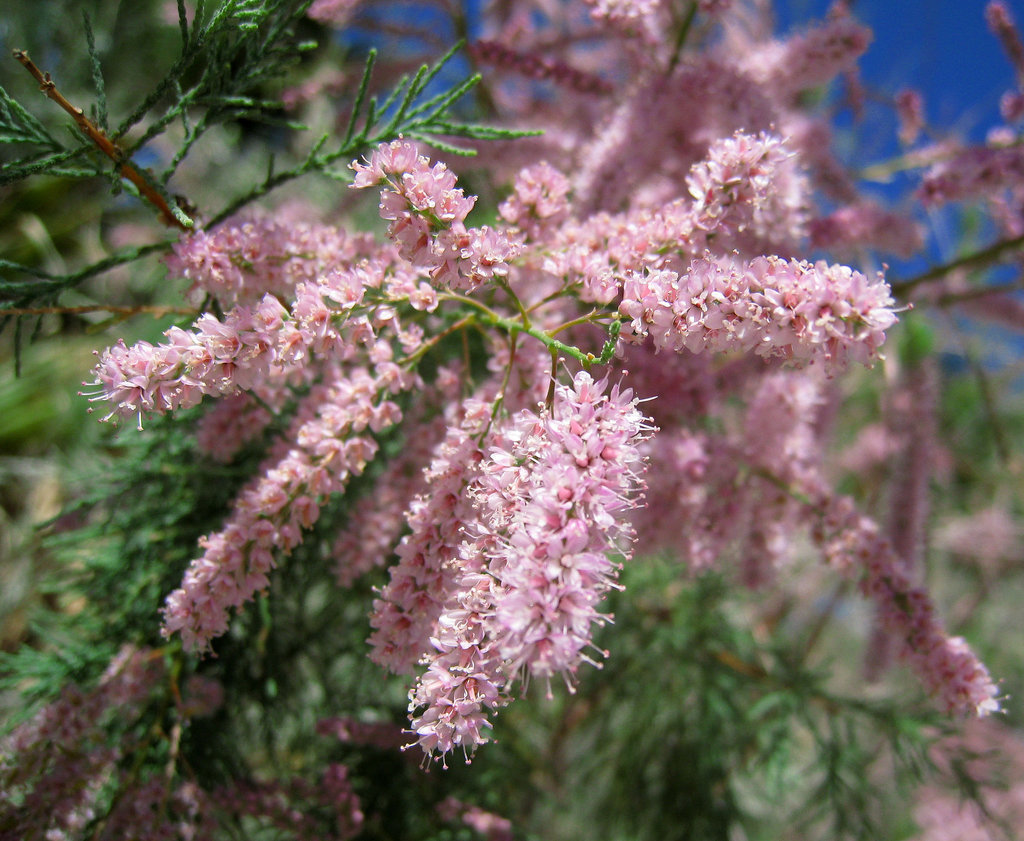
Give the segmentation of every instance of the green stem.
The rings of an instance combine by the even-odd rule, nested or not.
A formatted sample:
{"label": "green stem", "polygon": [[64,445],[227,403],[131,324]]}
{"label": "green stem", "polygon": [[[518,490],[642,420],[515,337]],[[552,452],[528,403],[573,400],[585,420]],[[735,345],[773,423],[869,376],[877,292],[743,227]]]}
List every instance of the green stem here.
{"label": "green stem", "polygon": [[431,349],[437,345],[442,340],[453,333],[458,331],[471,324],[475,321],[475,316],[469,315],[460,319],[421,345],[416,351],[400,360],[399,364],[407,366],[411,368]]}
{"label": "green stem", "polygon": [[519,312],[524,324],[529,328],[531,323],[527,311],[518,297],[511,288],[506,278],[496,278],[498,285],[509,295]]}
{"label": "green stem", "polygon": [[551,293],[542,299],[533,304],[528,308],[527,312],[533,312],[541,308],[546,304],[563,297],[568,288],[568,286]]}
{"label": "green stem", "polygon": [[697,2],[691,2],[679,30],[673,50],[673,54],[668,67],[666,75],[671,75],[678,63],[681,56],[683,47],[692,25],[697,9]]}
{"label": "green stem", "polygon": [[495,311],[480,301],[473,298],[449,291],[438,294],[439,300],[453,300],[474,308],[480,311],[490,317],[499,317]]}
{"label": "green stem", "polygon": [[563,324],[551,331],[552,337],[565,330],[577,325],[587,323],[593,323],[598,316],[603,315],[592,309],[587,315],[579,317]]}
{"label": "green stem", "polygon": [[584,352],[573,346],[562,343],[541,329],[524,325],[520,322],[501,317],[494,314],[484,314],[481,319],[481,323],[501,328],[513,335],[523,333],[536,339],[546,346],[550,351],[564,354],[580,362],[587,368],[599,360],[594,354]]}
{"label": "green stem", "polygon": [[448,292],[439,297],[450,300],[455,300],[473,307],[481,312],[479,323],[489,326],[498,327],[515,336],[522,333],[537,339],[549,349],[574,358],[588,368],[600,360],[594,354],[582,351],[573,346],[562,343],[545,331],[528,324],[502,317],[488,306],[472,298],[455,293]]}

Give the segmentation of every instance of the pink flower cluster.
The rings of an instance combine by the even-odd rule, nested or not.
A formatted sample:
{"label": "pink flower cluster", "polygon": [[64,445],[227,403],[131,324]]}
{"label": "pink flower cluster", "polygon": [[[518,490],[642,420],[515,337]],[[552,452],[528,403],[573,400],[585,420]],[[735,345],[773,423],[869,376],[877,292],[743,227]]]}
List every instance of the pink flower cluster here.
{"label": "pink flower cluster", "polygon": [[355,10],[360,4],[361,0],[314,0],[307,13],[312,19],[339,29],[343,28],[349,21]]}
{"label": "pink flower cluster", "polygon": [[795,152],[778,137],[762,132],[758,136],[739,132],[712,143],[704,159],[694,165],[687,177],[687,188],[694,201],[695,225],[716,236],[715,244],[720,247],[744,247],[735,239],[742,234],[755,239],[747,248],[760,251],[764,246],[779,248],[786,245],[794,249],[805,234],[809,187],[806,178],[798,169]]}
{"label": "pink flower cluster", "polygon": [[1000,710],[999,691],[985,667],[973,653],[962,637],[948,637],[926,591],[912,582],[888,541],[880,535],[875,524],[858,513],[849,499],[821,492],[814,506],[821,514],[820,524],[814,531],[815,540],[820,544],[828,561],[845,575],[858,580],[862,593],[877,605],[879,623],[896,641],[901,656],[908,661],[926,688],[938,697],[947,712],[967,717],[984,716]]}
{"label": "pink flower cluster", "polygon": [[239,780],[218,788],[211,795],[219,810],[241,817],[246,816],[286,833],[297,841],[344,841],[360,834],[364,821],[361,803],[352,786],[348,771],[344,765],[333,763],[325,768],[319,780],[315,784],[301,777],[267,781]]}
{"label": "pink flower cluster", "polygon": [[479,439],[485,434],[494,407],[489,401],[474,397],[461,404],[456,411],[450,410],[448,430],[424,474],[427,490],[412,499],[405,516],[412,533],[403,537],[396,550],[398,561],[389,569],[389,581],[374,602],[371,623],[374,631],[370,638],[372,660],[397,673],[411,673],[419,659],[431,650],[430,635],[452,586],[458,554],[466,525],[475,515],[465,490],[483,456]]}
{"label": "pink flower cluster", "polygon": [[292,314],[275,297],[267,293],[256,307],[236,306],[222,320],[208,313],[199,317],[190,331],[175,326],[165,332],[168,342],[155,346],[143,340],[128,348],[122,341],[102,353],[94,370],[96,391],[89,399],[109,402],[115,405],[104,421],[116,417],[139,417],[146,413],[164,413],[197,405],[204,395],[221,396],[262,387],[287,378],[292,371],[303,368],[308,352],[342,345],[342,340],[332,325],[361,302],[364,290],[362,277],[353,273],[328,275],[320,284],[300,284]]}
{"label": "pink flower cluster", "polygon": [[650,466],[647,473],[644,506],[634,511],[633,520],[638,535],[637,553],[646,557],[663,551],[676,558],[682,568],[695,572],[714,568],[730,540],[736,536],[735,525],[743,508],[742,501],[728,491],[735,483],[738,464],[731,451],[703,433],[677,428],[659,430],[657,437],[646,444]]}
{"label": "pink flower cluster", "polygon": [[[910,364],[903,370],[886,411],[886,422],[898,447],[889,460],[890,475],[888,509],[884,522],[884,533],[903,572],[909,577],[923,566],[931,511],[931,485],[942,462],[936,419],[938,369],[925,360],[920,364]],[[882,622],[878,622],[868,649],[865,672],[869,679],[880,675],[888,665],[892,641]]]}
{"label": "pink flower cluster", "polygon": [[[109,663],[93,689],[86,691],[71,685],[27,722],[14,729],[0,744],[0,819],[4,838],[70,841],[87,837],[107,841],[131,838],[177,841],[184,838],[206,841],[221,837],[218,814],[246,815],[298,833],[297,838],[348,838],[357,833],[364,818],[344,765],[330,765],[317,786],[298,780],[262,786],[246,781],[230,783],[211,792],[162,771],[155,775],[142,770],[138,759],[145,747],[139,718],[169,680],[162,651],[125,646]],[[177,711],[183,717],[207,715],[221,703],[224,691],[218,682],[193,674],[186,683]],[[323,834],[324,815],[329,815],[330,835]]]}
{"label": "pink flower cluster", "polygon": [[918,191],[919,197],[924,204],[933,206],[976,198],[988,198],[1006,189],[1024,184],[1024,147],[1015,143],[1011,145],[998,144],[969,147],[932,166],[926,174]]}
{"label": "pink flower cluster", "polygon": [[[73,685],[65,687],[59,698],[41,709],[33,718],[13,730],[0,745],[0,805],[6,819],[3,828],[9,838],[78,839],[96,817],[97,801],[104,787],[116,773],[117,763],[131,746],[127,737],[109,741],[108,729],[131,726],[166,673],[161,653],[126,645],[110,662],[94,689],[86,692]],[[21,799],[20,807],[7,809],[15,796]]]}
{"label": "pink flower cluster", "polygon": [[530,240],[539,240],[551,232],[568,217],[570,209],[568,198],[571,182],[560,172],[545,161],[525,168],[517,174],[512,195],[497,208],[503,220],[523,231]]}
{"label": "pink flower cluster", "polygon": [[914,144],[925,125],[923,100],[920,92],[910,89],[904,89],[897,93],[895,100],[896,112],[899,124],[898,135],[901,142],[906,145]]}
{"label": "pink flower cluster", "polygon": [[225,693],[223,684],[217,679],[193,673],[182,688],[182,702],[179,709],[182,716],[188,718],[198,718],[211,716],[223,705]]}
{"label": "pink flower cluster", "polygon": [[[715,435],[701,428],[702,410],[678,413],[676,400],[659,398],[650,404],[650,411],[662,430],[648,445],[650,451],[645,506],[633,515],[640,541],[638,553],[669,553],[693,572],[735,566],[740,582],[753,589],[774,582],[777,572],[792,560],[805,515],[796,499],[782,488],[783,483],[806,481],[819,476],[821,451],[817,422],[822,402],[822,378],[806,371],[778,370],[749,359],[735,361],[730,367],[743,369],[737,383],[722,379],[693,386],[695,391],[705,389],[719,400],[748,399],[739,427]],[[699,377],[698,357],[690,357],[691,381]],[[686,402],[709,407],[708,398],[697,393]],[[663,393],[670,395],[676,383],[667,382]]]}
{"label": "pink flower cluster", "polygon": [[[676,400],[661,408],[662,398],[652,402],[652,414],[663,428],[652,442],[646,506],[635,517],[644,552],[667,550],[697,570],[733,558],[742,581],[749,586],[762,586],[792,554],[794,537],[809,523],[813,539],[831,565],[845,576],[859,583],[862,594],[876,606],[878,629],[947,710],[964,715],[986,715],[998,709],[998,690],[984,667],[962,639],[948,636],[925,589],[913,582],[913,569],[872,521],[858,512],[849,498],[834,496],[827,488],[822,457],[822,431],[829,408],[823,382],[806,371],[757,368],[748,357],[719,370],[718,379],[704,386],[712,397],[688,397],[689,405],[716,408],[711,401],[747,400],[743,427],[714,433],[702,428],[699,410],[688,417],[675,412]],[[896,507],[890,534],[907,558],[919,537],[921,496],[928,480],[921,469],[928,466],[928,426],[917,415],[911,425],[903,418],[904,435],[911,435],[910,447],[896,486],[910,499]],[[635,363],[639,348],[627,354]],[[870,649],[877,653],[877,634]],[[920,393],[915,403],[927,402]]]}
{"label": "pink flower cluster", "polygon": [[794,251],[806,232],[809,186],[789,142],[769,134],[752,135],[739,132],[713,143],[703,158],[692,165],[685,176],[689,198],[675,198],[661,205],[613,214],[597,212],[582,222],[569,219],[553,236],[553,247],[544,251],[544,271],[563,278],[566,284],[580,283],[582,299],[604,304],[616,299],[625,278],[631,273],[665,268],[680,271],[690,259],[710,250],[720,253],[738,251],[743,256]]}
{"label": "pink flower cluster", "polygon": [[[741,449],[736,455],[757,474],[741,482],[746,486],[732,494],[736,516],[725,519],[740,536],[742,549],[738,553],[740,579],[744,585],[753,589],[774,582],[778,571],[794,558],[795,538],[800,532],[802,512],[797,500],[768,476],[800,487],[818,478],[821,462],[822,449],[817,427],[818,414],[823,402],[823,379],[786,369],[764,375],[746,408]],[[728,488],[719,491],[728,496]]]}
{"label": "pink flower cluster", "polygon": [[290,553],[302,540],[303,531],[313,527],[328,496],[341,490],[352,476],[361,474],[378,449],[376,441],[365,433],[367,429],[378,432],[402,419],[398,405],[384,397],[410,387],[418,380],[393,363],[386,353],[372,372],[362,368],[337,372],[325,383],[314,387],[300,406],[283,445],[266,460],[260,475],[242,491],[223,530],[200,540],[204,552],[187,569],[181,587],[168,596],[164,612],[164,636],[179,632],[187,649],[206,649],[212,639],[227,631],[230,611],[240,607],[269,586],[268,574],[276,564],[275,553]]}
{"label": "pink flower cluster", "polygon": [[179,841],[184,838],[193,841],[216,841],[220,827],[215,814],[215,805],[208,793],[193,782],[171,782],[163,775],[156,775],[143,782],[126,770],[122,775],[120,795],[100,827],[89,837],[101,841],[122,841],[126,839],[144,838],[148,841]]}
{"label": "pink flower cluster", "polygon": [[428,267],[432,278],[442,287],[470,291],[495,277],[504,278],[509,272],[509,262],[519,253],[519,244],[506,233],[489,227],[467,228],[463,222],[475,203],[475,197],[467,198],[461,189],[455,187],[456,177],[442,162],[431,164],[410,142],[399,140],[377,147],[366,164],[354,162],[351,168],[357,173],[352,186],[356,188],[382,187],[380,209],[381,217],[389,221],[388,234],[397,243],[400,254],[414,265]]}
{"label": "pink flower cluster", "polygon": [[212,230],[199,230],[185,235],[172,246],[172,252],[165,260],[170,275],[190,280],[193,284],[189,291],[212,295],[224,308],[237,304],[256,305],[265,294],[288,298],[300,282],[314,283],[322,276],[370,255],[375,248],[372,239],[365,235],[353,235],[340,228],[308,223],[289,218],[286,211],[272,218],[259,217],[235,219]]}
{"label": "pink flower cluster", "polygon": [[1024,530],[1019,520],[1006,508],[996,505],[973,512],[968,515],[952,518],[943,523],[936,536],[936,542],[939,548],[955,554],[962,562],[975,567],[985,579],[993,582],[1015,566],[1019,566],[1024,555]]}
{"label": "pink flower cluster", "polygon": [[599,94],[607,94],[613,91],[612,85],[596,74],[581,71],[563,62],[546,58],[536,54],[519,52],[495,41],[482,39],[473,43],[468,49],[473,58],[479,62],[502,68],[531,79],[546,80],[582,93]]}
{"label": "pink flower cluster", "polygon": [[872,201],[866,200],[841,207],[826,216],[813,220],[809,225],[811,244],[814,248],[827,250],[840,254],[849,254],[856,249],[866,247],[907,258],[921,249],[924,240],[921,226],[904,214],[888,211]]}
{"label": "pink flower cluster", "polygon": [[125,646],[110,662],[92,691],[86,692],[73,685],[65,688],[60,698],[45,707],[31,719],[8,735],[5,744],[6,751],[20,753],[22,763],[16,775],[38,773],[40,767],[27,757],[31,750],[47,743],[52,743],[72,749],[89,740],[91,731],[109,720],[114,711],[120,710],[121,717],[130,717],[145,701],[164,674],[164,666],[160,654],[151,650]]}
{"label": "pink flower cluster", "polygon": [[662,0],[585,0],[592,8],[592,16],[599,19],[604,18],[612,20],[628,20],[642,18],[652,15],[662,5]]}
{"label": "pink flower cluster", "polygon": [[999,38],[1004,50],[1014,66],[1019,86],[1024,88],[1024,43],[1008,6],[1003,0],[989,0],[985,9],[986,20],[993,33]]}
{"label": "pink flower cluster", "polygon": [[752,49],[744,58],[744,65],[754,78],[762,82],[780,98],[791,97],[853,67],[856,61],[867,49],[872,39],[872,32],[841,10],[846,7],[837,3],[837,11],[827,21],[783,42],[771,42]]}
{"label": "pink flower cluster", "polygon": [[457,405],[460,369],[453,366],[439,371],[434,383],[420,392],[420,400],[406,415],[405,424],[415,428],[416,433],[407,439],[400,453],[392,458],[378,477],[372,493],[358,500],[352,508],[345,525],[338,532],[331,550],[332,557],[336,559],[335,576],[339,586],[348,587],[363,574],[374,568],[386,565],[392,558],[406,524],[406,509],[410,501],[425,490],[424,472],[430,463],[432,454],[445,437],[450,414],[440,413],[429,419],[424,416],[428,410],[440,405]]}
{"label": "pink flower cluster", "polygon": [[[431,309],[437,304],[434,292],[411,273],[380,260],[323,275],[315,281],[298,284],[290,311],[269,293],[254,307],[239,305],[229,310],[222,320],[211,314],[200,315],[191,331],[174,326],[164,333],[169,341],[155,346],[143,340],[128,348],[123,341],[101,353],[94,371],[92,401],[105,401],[115,406],[104,418],[137,417],[141,428],[142,414],[168,412],[197,405],[205,395],[220,397],[253,390],[268,405],[277,406],[288,396],[290,385],[313,379],[316,369],[310,366],[310,356],[340,360],[352,358],[360,344],[370,343],[381,328],[392,329],[408,352],[421,340],[418,328],[403,330],[388,302],[407,299],[414,309]],[[217,422],[223,425],[251,415],[235,402]],[[373,303],[363,301],[369,291],[375,299]]]}
{"label": "pink flower cluster", "polygon": [[804,363],[823,362],[829,372],[840,369],[850,359],[866,363],[875,357],[884,337],[884,331],[896,323],[888,288],[881,278],[872,283],[862,275],[846,267],[761,256],[749,262],[708,254],[692,261],[685,275],[666,269],[628,275],[619,310],[629,320],[624,329],[635,342],[649,335],[658,349],[722,352],[741,351],[785,358]]}
{"label": "pink flower cluster", "polygon": [[730,10],[733,4],[733,0],[697,0],[699,8],[701,12],[710,16],[720,16]]}
{"label": "pink flower cluster", "polygon": [[205,394],[218,396],[252,388],[263,380],[278,357],[278,346],[288,340],[282,333],[287,312],[276,298],[267,294],[257,308],[237,307],[222,321],[209,314],[201,315],[192,331],[174,327],[165,332],[168,342],[155,346],[143,340],[128,348],[122,341],[102,353],[94,371],[99,392],[90,396],[90,400],[103,400],[114,404],[114,408],[103,420],[115,417],[138,417],[140,429],[142,414],[168,412],[197,405]]}
{"label": "pink flower cluster", "polygon": [[507,353],[495,352],[491,363],[498,371],[508,366],[509,374],[500,393],[498,382],[492,379],[466,399],[455,399],[457,382],[435,383],[448,398],[444,405],[445,432],[422,475],[423,489],[410,499],[404,515],[410,531],[394,550],[398,560],[389,568],[389,581],[374,602],[370,619],[374,632],[370,639],[372,660],[397,673],[412,673],[420,659],[433,650],[431,639],[437,619],[454,589],[456,574],[461,565],[460,548],[469,525],[478,518],[467,490],[478,474],[489,429],[494,422],[499,401],[507,408],[535,404],[544,397],[547,387],[546,375],[540,372],[548,354],[522,349],[516,354],[515,365]]}
{"label": "pink flower cluster", "polygon": [[[913,814],[920,831],[909,841],[1006,841],[1016,833],[1013,827],[1024,824],[1024,744],[1018,730],[993,717],[985,720],[966,722],[958,732],[948,735],[933,746],[930,759],[936,764],[939,775],[916,792]],[[968,785],[970,794],[964,793]]]}
{"label": "pink flower cluster", "polygon": [[633,533],[623,515],[634,505],[644,466],[638,447],[649,428],[630,391],[608,388],[581,371],[571,387],[557,386],[550,415],[523,410],[495,434],[470,490],[476,519],[466,528],[467,539],[460,548],[460,568],[450,596],[436,622],[427,668],[409,695],[413,729],[423,750],[445,756],[458,746],[468,752],[487,740],[485,708],[494,709],[506,703],[510,684],[536,676],[550,686],[550,678],[561,673],[570,685],[580,662],[591,662],[592,627],[607,620],[597,608],[609,588],[616,586],[617,566],[608,556],[630,557]]}
{"label": "pink flower cluster", "polygon": [[453,797],[448,797],[439,804],[437,810],[442,819],[448,822],[459,822],[469,827],[486,841],[513,841],[512,823],[508,819],[484,810],[477,806],[469,805]]}
{"label": "pink flower cluster", "polygon": [[[227,463],[247,444],[258,439],[274,417],[247,393],[241,392],[223,398],[198,420],[196,428],[196,444],[199,450],[217,461]],[[270,402],[263,396],[263,403]]]}
{"label": "pink flower cluster", "polygon": [[618,567],[610,561],[609,554],[629,558],[634,533],[622,516],[634,506],[644,467],[638,446],[650,429],[631,391],[608,386],[581,372],[575,376],[572,387],[557,388],[550,418],[520,412],[502,441],[494,443],[473,490],[477,508],[484,512],[481,528],[473,543],[490,555],[489,571],[500,588],[493,619],[501,631],[497,648],[509,674],[547,679],[561,672],[570,676],[590,645],[591,625],[605,621],[595,608],[607,589],[614,587]]}

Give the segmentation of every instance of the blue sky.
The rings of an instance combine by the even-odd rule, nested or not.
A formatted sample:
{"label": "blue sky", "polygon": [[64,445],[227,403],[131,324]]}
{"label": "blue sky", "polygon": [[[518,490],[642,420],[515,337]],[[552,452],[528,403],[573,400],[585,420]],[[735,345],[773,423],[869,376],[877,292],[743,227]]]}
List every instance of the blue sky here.
{"label": "blue sky", "polygon": [[[998,101],[1001,93],[1013,84],[1013,71],[997,40],[989,31],[984,19],[985,0],[851,0],[850,5],[856,17],[874,29],[875,40],[861,63],[862,77],[872,88],[891,93],[903,86],[917,87],[925,95],[926,115],[931,123],[965,132],[974,140],[983,140],[985,130],[998,121]],[[780,0],[782,31],[793,21],[824,17],[832,0]],[[1007,0],[1018,25],[1024,25],[1024,0]]]}

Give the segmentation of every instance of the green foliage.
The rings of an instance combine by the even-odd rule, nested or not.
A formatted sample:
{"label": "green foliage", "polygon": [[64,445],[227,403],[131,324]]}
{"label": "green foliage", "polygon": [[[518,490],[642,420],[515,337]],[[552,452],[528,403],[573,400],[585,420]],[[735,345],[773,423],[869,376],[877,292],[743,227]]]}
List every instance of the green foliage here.
{"label": "green foliage", "polygon": [[20,170],[17,163],[4,165],[2,177],[6,183],[33,173],[27,169],[38,157],[46,152],[63,151],[61,144],[51,136],[44,125],[0,87],[0,143],[10,144],[19,143],[42,147],[34,153],[30,150],[23,156]]}
{"label": "green foliage", "polygon": [[[195,458],[192,441],[181,425],[157,421],[150,436],[132,436],[111,453],[120,463],[117,471],[94,467],[78,479],[78,503],[49,526],[45,546],[61,563],[40,588],[53,608],[37,613],[30,632],[39,652],[25,645],[13,653],[0,655],[0,690],[18,687],[26,699],[52,699],[65,683],[93,680],[123,640],[140,645],[159,644],[158,625],[161,600],[187,563],[199,534],[215,525],[244,476],[237,469],[207,470],[200,477],[186,467]],[[69,612],[68,604],[79,603],[82,608]]]}

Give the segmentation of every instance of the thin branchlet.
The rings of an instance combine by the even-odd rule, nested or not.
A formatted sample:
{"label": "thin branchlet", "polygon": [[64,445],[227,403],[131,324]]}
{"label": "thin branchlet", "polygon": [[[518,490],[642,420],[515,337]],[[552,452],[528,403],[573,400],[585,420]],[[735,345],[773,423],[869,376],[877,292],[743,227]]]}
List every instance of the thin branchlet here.
{"label": "thin branchlet", "polygon": [[25,50],[15,49],[12,56],[39,82],[41,91],[71,116],[80,130],[114,163],[118,173],[132,183],[143,197],[159,211],[159,218],[163,224],[187,231],[193,224],[180,210],[171,207],[152,180],[126,159],[123,150],[108,138],[105,132],[91,121],[80,108],[75,107],[60,93],[50,75],[40,70],[29,57]]}

